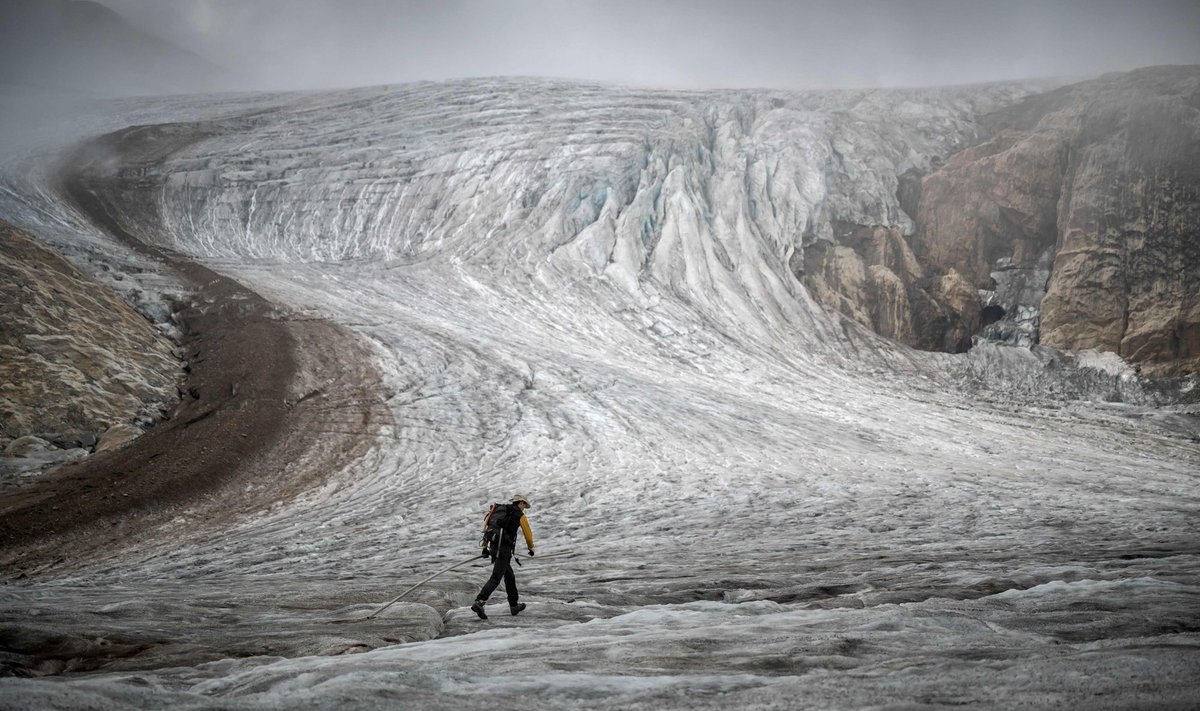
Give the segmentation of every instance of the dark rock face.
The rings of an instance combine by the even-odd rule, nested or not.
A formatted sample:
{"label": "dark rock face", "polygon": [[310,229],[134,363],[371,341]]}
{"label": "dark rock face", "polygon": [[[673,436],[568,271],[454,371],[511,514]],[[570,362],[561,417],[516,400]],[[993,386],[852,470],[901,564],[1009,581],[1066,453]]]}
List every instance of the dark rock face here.
{"label": "dark rock face", "polygon": [[984,118],[990,140],[953,156],[944,168],[924,178],[913,247],[931,273],[955,270],[982,291],[984,305],[1003,315],[988,326],[985,336],[1017,343],[1037,342],[1059,348],[1112,350],[1154,376],[1196,372],[1200,361],[1200,67],[1160,67],[1105,77],[1036,96]]}
{"label": "dark rock face", "polygon": [[930,276],[898,227],[864,227],[841,225],[838,244],[817,242],[805,252],[809,270],[805,277],[805,285],[821,303],[850,317],[884,336],[927,350],[962,352],[968,350],[979,325],[981,306],[977,290],[952,267],[943,273]]}
{"label": "dark rock face", "polygon": [[[1176,375],[1200,371],[1200,67],[1158,67],[1105,77],[1037,95],[983,117],[984,141],[955,155],[922,179],[910,172],[901,177],[899,199],[918,225],[909,242],[894,228],[847,226],[836,247],[825,248],[813,261],[835,298],[817,288],[816,298],[884,334],[923,349],[957,351],[968,349],[974,336],[1025,347],[1039,343],[1057,348],[1109,350],[1136,364],[1148,375]],[[861,277],[849,266],[858,260],[867,270]]]}

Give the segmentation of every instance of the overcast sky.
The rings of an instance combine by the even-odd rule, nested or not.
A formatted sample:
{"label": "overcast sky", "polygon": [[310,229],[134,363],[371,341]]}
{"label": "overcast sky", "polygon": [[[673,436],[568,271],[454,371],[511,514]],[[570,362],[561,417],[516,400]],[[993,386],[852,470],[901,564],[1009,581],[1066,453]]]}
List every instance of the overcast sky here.
{"label": "overcast sky", "polygon": [[680,88],[749,87],[798,88],[937,85],[1044,76],[1081,76],[1159,64],[1200,64],[1200,0],[578,0],[100,0],[141,29],[149,30],[233,70],[246,85],[258,88],[306,88],[376,84],[474,76],[527,75],[588,79]]}

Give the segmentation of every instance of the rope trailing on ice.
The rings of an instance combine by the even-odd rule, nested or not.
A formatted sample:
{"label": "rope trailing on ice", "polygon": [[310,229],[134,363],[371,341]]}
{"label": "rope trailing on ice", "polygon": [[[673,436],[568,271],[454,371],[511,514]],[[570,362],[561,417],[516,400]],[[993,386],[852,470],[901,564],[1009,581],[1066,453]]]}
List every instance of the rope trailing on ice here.
{"label": "rope trailing on ice", "polygon": [[[348,620],[338,620],[334,622],[341,623],[358,622],[371,620],[403,598],[417,588],[444,573],[480,559],[477,555],[453,564],[432,574],[406,589],[394,598],[381,607],[365,617]],[[514,557],[529,560],[539,560],[574,555],[574,551],[561,551],[540,556],[531,556],[519,555],[514,552]]]}
{"label": "rope trailing on ice", "polygon": [[375,617],[390,607],[418,587],[438,576],[444,573],[477,560],[479,556],[474,556],[447,567],[423,579],[405,590],[397,596],[380,608],[361,620],[369,620]]}

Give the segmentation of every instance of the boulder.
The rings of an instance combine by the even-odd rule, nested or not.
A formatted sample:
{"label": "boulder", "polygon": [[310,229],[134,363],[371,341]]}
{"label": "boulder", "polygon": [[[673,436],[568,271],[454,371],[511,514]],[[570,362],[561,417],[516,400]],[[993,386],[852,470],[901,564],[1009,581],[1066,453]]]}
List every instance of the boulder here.
{"label": "boulder", "polygon": [[102,433],[95,448],[96,453],[116,449],[132,441],[142,434],[142,430],[135,426],[127,424],[121,423],[112,426]]}
{"label": "boulder", "polygon": [[26,435],[28,436],[18,437],[5,446],[3,452],[5,457],[26,458],[34,455],[56,449],[49,441],[32,435]]}

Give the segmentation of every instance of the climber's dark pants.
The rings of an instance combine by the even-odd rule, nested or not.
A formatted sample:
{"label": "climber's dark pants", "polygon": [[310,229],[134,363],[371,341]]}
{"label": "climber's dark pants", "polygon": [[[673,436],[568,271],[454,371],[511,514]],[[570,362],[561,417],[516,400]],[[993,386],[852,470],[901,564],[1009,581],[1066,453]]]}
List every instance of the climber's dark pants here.
{"label": "climber's dark pants", "polygon": [[511,566],[512,548],[502,547],[496,558],[491,576],[478,594],[477,599],[486,601],[499,585],[502,578],[504,582],[509,604],[511,606],[517,605],[518,599],[518,591],[515,576]]}

